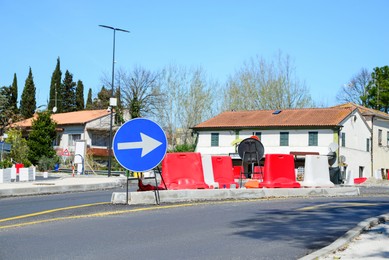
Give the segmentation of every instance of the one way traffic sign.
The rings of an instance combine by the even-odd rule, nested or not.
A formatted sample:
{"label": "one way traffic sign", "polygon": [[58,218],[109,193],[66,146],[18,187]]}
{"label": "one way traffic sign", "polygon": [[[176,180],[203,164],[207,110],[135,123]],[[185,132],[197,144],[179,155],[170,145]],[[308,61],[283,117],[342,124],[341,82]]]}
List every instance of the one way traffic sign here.
{"label": "one way traffic sign", "polygon": [[165,133],[159,125],[149,119],[141,118],[136,118],[127,122],[120,127],[114,137],[113,142],[113,147],[114,155],[118,162],[125,168],[131,171],[142,172],[150,170],[157,166],[163,159],[166,153],[167,147],[167,141]]}

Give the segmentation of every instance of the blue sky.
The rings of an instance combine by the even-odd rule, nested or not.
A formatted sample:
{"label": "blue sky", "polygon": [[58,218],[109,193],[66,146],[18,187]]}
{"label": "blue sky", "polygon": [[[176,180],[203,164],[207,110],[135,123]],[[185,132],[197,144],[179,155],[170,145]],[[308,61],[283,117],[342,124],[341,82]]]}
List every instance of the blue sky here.
{"label": "blue sky", "polygon": [[335,97],[340,87],[363,68],[371,69],[389,64],[389,40],[388,25],[389,1],[383,0],[283,0],[190,0],[141,1],[127,0],[68,0],[64,1],[46,0],[0,0],[0,86],[12,85],[13,74],[17,74],[20,97],[30,66],[33,73],[36,89],[37,106],[47,103],[51,78],[58,57],[60,57],[62,74],[67,70],[73,74],[74,81],[82,80],[85,88],[85,99],[89,88],[96,94],[102,86],[101,79],[104,74],[111,76],[113,31],[97,26],[103,24],[130,30],[129,34],[116,32],[116,68],[131,70],[136,64],[154,71],[172,63],[184,66],[202,66],[209,76],[222,83],[248,59],[257,55],[271,60],[279,51],[293,58],[298,78],[305,81],[315,102],[322,105],[337,105]]}

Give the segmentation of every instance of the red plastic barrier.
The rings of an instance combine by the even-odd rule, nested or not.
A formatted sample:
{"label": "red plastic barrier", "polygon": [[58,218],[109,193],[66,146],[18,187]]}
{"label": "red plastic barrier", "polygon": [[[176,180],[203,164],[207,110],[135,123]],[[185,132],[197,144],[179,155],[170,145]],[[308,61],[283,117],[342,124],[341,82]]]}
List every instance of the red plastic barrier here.
{"label": "red plastic barrier", "polygon": [[168,190],[169,189],[175,190],[182,189],[207,189],[210,187],[204,182],[204,177],[201,158],[201,153],[191,153],[167,153],[162,162],[162,176]]}
{"label": "red plastic barrier", "polygon": [[241,179],[239,178],[245,179],[246,177],[243,173],[241,177],[241,172],[243,172],[243,167],[241,166],[233,166],[233,169],[234,179]]}
{"label": "red plastic barrier", "polygon": [[235,184],[235,187],[238,188],[239,186],[237,182],[235,182],[234,175],[233,167],[232,164],[232,160],[230,156],[212,156],[212,164],[214,180],[215,182],[219,183],[219,188],[230,188],[231,184]]}
{"label": "red plastic barrier", "polygon": [[15,166],[17,175],[18,173],[19,175],[19,169],[24,167],[24,164],[20,163],[16,163]]}
{"label": "red plastic barrier", "polygon": [[360,178],[354,178],[354,184],[360,184],[366,181],[368,179],[366,177],[362,177]]}
{"label": "red plastic barrier", "polygon": [[264,187],[269,188],[300,188],[300,184],[296,181],[294,165],[294,159],[293,155],[283,154],[268,154],[265,156],[264,175],[263,181],[259,185],[260,189]]}
{"label": "red plastic barrier", "polygon": [[254,166],[254,173],[252,175],[252,179],[261,180],[263,179],[264,167],[262,166]]}

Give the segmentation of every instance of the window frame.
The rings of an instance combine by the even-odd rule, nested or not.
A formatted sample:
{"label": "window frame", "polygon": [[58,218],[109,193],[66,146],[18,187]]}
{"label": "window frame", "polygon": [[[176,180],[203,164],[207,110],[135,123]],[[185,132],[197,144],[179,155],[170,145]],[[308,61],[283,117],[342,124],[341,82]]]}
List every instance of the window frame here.
{"label": "window frame", "polygon": [[289,146],[289,132],[280,132],[280,146]]}
{"label": "window frame", "polygon": [[218,147],[219,145],[219,133],[211,133],[211,147]]}
{"label": "window frame", "polygon": [[309,131],[308,134],[308,146],[318,146],[318,131]]}

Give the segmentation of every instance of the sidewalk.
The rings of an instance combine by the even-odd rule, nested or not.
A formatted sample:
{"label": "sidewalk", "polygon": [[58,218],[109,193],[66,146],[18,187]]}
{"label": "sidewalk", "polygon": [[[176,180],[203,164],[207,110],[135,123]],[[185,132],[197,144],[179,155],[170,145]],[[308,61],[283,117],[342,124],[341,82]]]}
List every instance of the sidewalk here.
{"label": "sidewalk", "polygon": [[46,179],[40,178],[39,180],[27,182],[22,182],[0,183],[0,197],[23,196],[28,195],[49,194],[71,192],[77,192],[97,190],[114,188],[124,186],[126,182],[126,178],[113,176],[112,177],[93,175],[75,175],[73,178],[70,174],[50,173],[50,178]]}
{"label": "sidewalk", "polygon": [[359,223],[357,226],[350,230],[344,235],[328,246],[302,258],[299,260],[322,259],[389,259],[389,253],[388,241],[389,233],[389,214],[379,216],[367,219]]}

